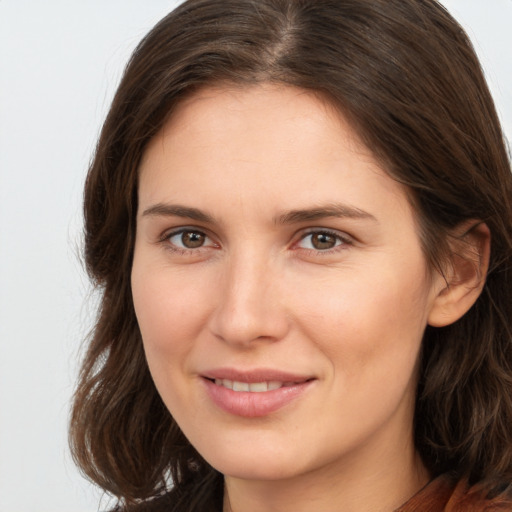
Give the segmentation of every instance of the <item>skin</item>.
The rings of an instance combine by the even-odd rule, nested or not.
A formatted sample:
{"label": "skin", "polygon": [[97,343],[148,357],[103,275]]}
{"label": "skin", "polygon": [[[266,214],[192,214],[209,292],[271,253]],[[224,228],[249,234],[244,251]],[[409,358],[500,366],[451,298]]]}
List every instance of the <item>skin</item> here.
{"label": "skin", "polygon": [[[132,277],[133,298],[149,367],[160,395],[189,440],[209,463],[226,476],[225,511],[392,511],[427,483],[429,476],[415,450],[412,430],[418,356],[423,333],[432,316],[438,318],[446,282],[436,272],[429,272],[418,236],[414,213],[403,186],[391,179],[341,116],[325,102],[310,93],[286,86],[265,85],[246,88],[206,88],[183,102],[146,150],[140,168],[139,207]],[[219,408],[205,392],[203,372],[220,366],[239,369],[268,368],[310,376],[314,379],[305,392],[273,413],[255,418],[240,417]],[[338,204],[337,214],[316,211],[315,219],[289,212],[331,208]],[[206,217],[173,208],[168,205],[199,209]]]}

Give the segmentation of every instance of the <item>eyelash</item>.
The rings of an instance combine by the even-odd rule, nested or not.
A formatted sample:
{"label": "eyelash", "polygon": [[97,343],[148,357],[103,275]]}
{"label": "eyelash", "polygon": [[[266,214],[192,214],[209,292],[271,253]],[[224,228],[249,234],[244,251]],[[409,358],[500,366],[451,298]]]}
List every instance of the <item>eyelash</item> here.
{"label": "eyelash", "polygon": [[196,248],[192,248],[180,247],[170,241],[172,238],[187,233],[201,235],[205,237],[205,240],[211,240],[211,238],[202,230],[189,227],[185,227],[169,232],[165,233],[159,240],[160,243],[164,244],[167,250],[180,255],[194,255],[209,247],[219,247],[214,243],[207,245],[202,245]]}
{"label": "eyelash", "polygon": [[[320,256],[333,254],[354,244],[352,238],[345,234],[335,231],[323,228],[313,228],[305,233],[303,233],[297,241],[293,243],[292,249],[305,251],[309,255]],[[174,253],[181,255],[195,255],[210,247],[219,248],[218,244],[215,244],[209,236],[203,230],[192,228],[185,227],[166,233],[159,239],[159,243],[164,244],[167,249]],[[196,248],[190,248],[180,247],[170,241],[172,238],[186,233],[195,234],[203,236],[212,243],[208,245],[202,245]],[[298,244],[315,235],[326,235],[335,238],[336,244],[334,247],[326,249],[304,248],[298,247]]]}
{"label": "eyelash", "polygon": [[302,248],[303,251],[307,251],[307,255],[312,255],[318,257],[327,256],[342,250],[346,250],[348,245],[349,246],[353,245],[353,240],[347,234],[343,234],[339,232],[323,228],[313,228],[302,235],[298,241],[293,244],[296,246],[301,242],[305,241],[308,237],[312,237],[314,235],[326,235],[334,238],[336,242],[335,246],[328,249]]}

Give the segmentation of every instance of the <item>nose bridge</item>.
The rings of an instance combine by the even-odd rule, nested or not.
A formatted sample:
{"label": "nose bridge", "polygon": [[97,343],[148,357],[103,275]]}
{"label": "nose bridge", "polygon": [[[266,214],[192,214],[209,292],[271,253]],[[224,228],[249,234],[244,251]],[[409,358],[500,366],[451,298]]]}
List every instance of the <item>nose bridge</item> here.
{"label": "nose bridge", "polygon": [[231,255],[227,260],[220,278],[219,299],[212,321],[211,327],[214,334],[228,343],[244,345],[256,340],[265,340],[276,341],[283,337],[287,330],[287,320],[280,294],[281,286],[278,265],[263,252],[249,246]]}

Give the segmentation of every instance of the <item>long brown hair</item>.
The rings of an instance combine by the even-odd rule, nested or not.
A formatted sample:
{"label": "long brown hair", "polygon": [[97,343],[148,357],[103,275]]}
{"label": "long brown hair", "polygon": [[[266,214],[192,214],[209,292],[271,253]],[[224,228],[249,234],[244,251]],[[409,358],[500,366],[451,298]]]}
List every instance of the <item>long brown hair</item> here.
{"label": "long brown hair", "polygon": [[130,283],[137,203],[137,170],[144,148],[183,98],[204,85],[227,81],[238,86],[273,81],[318,92],[338,107],[394,179],[408,186],[418,219],[422,244],[429,263],[438,269],[448,252],[448,232],[467,219],[482,219],[492,233],[491,265],[485,288],[471,311],[455,324],[442,328],[427,328],[424,338],[415,415],[415,445],[433,476],[448,471],[494,490],[512,479],[512,180],[504,138],[481,68],[465,32],[436,0],[188,0],[156,25],[138,46],[128,65],[104,125],[86,182],[84,203],[85,225],[85,261],[90,276],[102,293],[102,300],[82,368],[71,415],[71,445],[76,462],[93,481],[126,503],[152,498],[173,485],[169,510],[220,510],[222,497],[222,478],[190,445],[163,404],[150,377],[133,308]]}

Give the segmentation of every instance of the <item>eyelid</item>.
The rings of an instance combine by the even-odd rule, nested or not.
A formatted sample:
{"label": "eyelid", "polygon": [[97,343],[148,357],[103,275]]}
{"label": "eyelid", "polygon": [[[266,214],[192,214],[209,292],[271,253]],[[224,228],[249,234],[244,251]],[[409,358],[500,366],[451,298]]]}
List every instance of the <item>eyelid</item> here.
{"label": "eyelid", "polygon": [[[307,251],[318,254],[329,254],[337,251],[346,249],[346,247],[354,244],[355,239],[345,232],[330,228],[314,227],[301,231],[293,244],[293,248],[296,250],[300,250]],[[319,249],[302,248],[297,246],[299,243],[309,236],[313,235],[315,234],[326,234],[334,237],[341,242],[333,247],[325,250]]]}
{"label": "eyelid", "polygon": [[[180,226],[178,227],[169,229],[163,232],[159,237],[157,242],[165,245],[169,249],[177,252],[186,253],[198,252],[204,249],[212,247],[219,247],[219,244],[215,242],[213,237],[208,232],[208,230],[194,226]],[[173,237],[188,232],[199,233],[204,235],[206,240],[210,241],[210,243],[206,243],[200,247],[194,248],[181,247],[174,244],[169,240]]]}
{"label": "eyelid", "polygon": [[[344,249],[354,244],[355,238],[345,232],[330,228],[320,227],[311,227],[302,229],[293,237],[292,250],[299,250],[314,253],[320,255],[327,255]],[[220,247],[208,230],[201,227],[193,226],[181,226],[165,230],[158,238],[157,243],[163,244],[166,248],[175,252],[188,253],[197,253],[205,249]],[[326,234],[335,237],[339,242],[334,247],[327,249],[304,248],[299,246],[300,242],[309,236],[315,234]],[[192,248],[182,247],[171,242],[170,239],[175,236],[182,234],[187,232],[193,232],[203,234],[207,242],[203,245],[196,248]]]}

